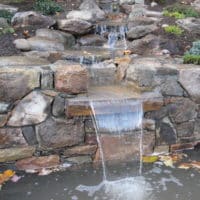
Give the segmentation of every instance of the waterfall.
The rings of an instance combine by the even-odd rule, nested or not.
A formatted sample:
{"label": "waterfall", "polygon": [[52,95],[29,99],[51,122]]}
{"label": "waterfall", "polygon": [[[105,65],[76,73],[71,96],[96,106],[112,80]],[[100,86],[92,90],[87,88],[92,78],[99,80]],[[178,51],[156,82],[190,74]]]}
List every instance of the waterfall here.
{"label": "waterfall", "polygon": [[138,147],[140,154],[140,164],[139,171],[141,174],[142,170],[142,128],[143,110],[141,101],[124,99],[120,100],[116,99],[117,100],[97,101],[91,101],[90,105],[92,110],[93,121],[95,128],[96,132],[97,140],[99,147],[103,170],[103,181],[108,180],[105,154],[104,153],[104,146],[102,143],[102,137],[106,135],[110,135],[117,136],[123,143],[123,137],[127,135],[131,135],[135,134],[134,130],[140,130],[140,141]]}

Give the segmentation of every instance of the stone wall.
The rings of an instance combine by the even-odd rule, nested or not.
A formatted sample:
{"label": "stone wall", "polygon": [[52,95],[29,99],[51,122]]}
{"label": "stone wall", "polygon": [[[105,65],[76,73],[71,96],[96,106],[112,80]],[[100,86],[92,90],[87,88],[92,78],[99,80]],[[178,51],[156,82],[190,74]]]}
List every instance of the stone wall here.
{"label": "stone wall", "polygon": [[[90,115],[87,94],[88,80],[89,74],[84,66],[61,61],[51,64],[42,59],[36,59],[20,56],[22,57],[1,57],[0,68],[0,163],[5,162],[16,162],[17,168],[22,169],[24,165],[30,166],[30,163],[45,163],[49,166],[65,162],[76,164],[90,163],[93,161],[99,161],[99,151],[97,145],[94,127]],[[145,153],[150,153],[158,147],[164,147],[174,149],[185,147],[193,147],[198,141],[200,137],[200,68],[192,65],[183,65],[174,60],[167,58],[135,58],[126,60],[115,60],[116,72],[116,76],[121,84],[128,86],[130,92],[134,90],[142,92],[139,98],[143,101],[144,113],[144,121],[143,123],[144,135],[143,145],[144,144]],[[115,151],[115,146],[119,144],[119,138],[105,134],[102,138],[107,159],[127,158],[134,154],[138,155],[138,134],[131,136],[124,136],[123,140],[133,142],[121,148],[126,154],[113,154]],[[114,149],[110,147],[112,142]]]}

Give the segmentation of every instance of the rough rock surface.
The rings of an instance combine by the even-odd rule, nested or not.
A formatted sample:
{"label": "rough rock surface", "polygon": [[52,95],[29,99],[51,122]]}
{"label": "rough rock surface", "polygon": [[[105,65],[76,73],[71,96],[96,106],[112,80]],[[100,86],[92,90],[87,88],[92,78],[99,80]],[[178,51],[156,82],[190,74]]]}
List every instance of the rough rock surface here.
{"label": "rough rock surface", "polygon": [[38,71],[30,68],[29,69],[25,68],[15,67],[16,68],[10,67],[4,67],[0,68],[0,101],[11,102],[15,101],[21,98],[37,87],[39,87],[40,83],[39,84],[40,75]]}
{"label": "rough rock surface", "polygon": [[52,148],[57,148],[61,147],[72,146],[83,142],[84,138],[84,130],[83,123],[80,121],[69,120],[61,119],[49,118],[44,122],[37,126],[36,129],[37,136],[39,140],[40,147],[45,149]]}
{"label": "rough rock surface", "polygon": [[80,65],[76,65],[64,64],[66,65],[61,65],[55,66],[55,87],[58,91],[63,92],[74,94],[82,93],[87,91],[88,79],[88,77],[87,70]]}
{"label": "rough rock surface", "polygon": [[52,98],[46,96],[40,92],[38,91],[33,91],[21,100],[14,109],[13,108],[12,114],[8,122],[8,125],[11,126],[22,126],[36,124],[43,122],[47,117],[49,112],[48,110],[50,105],[52,101]]}
{"label": "rough rock surface", "polygon": [[55,24],[56,22],[53,18],[46,16],[43,15],[39,13],[32,11],[28,11],[26,12],[19,12],[14,15],[11,22],[14,27],[24,27],[34,25],[36,25],[44,27],[49,27]]}

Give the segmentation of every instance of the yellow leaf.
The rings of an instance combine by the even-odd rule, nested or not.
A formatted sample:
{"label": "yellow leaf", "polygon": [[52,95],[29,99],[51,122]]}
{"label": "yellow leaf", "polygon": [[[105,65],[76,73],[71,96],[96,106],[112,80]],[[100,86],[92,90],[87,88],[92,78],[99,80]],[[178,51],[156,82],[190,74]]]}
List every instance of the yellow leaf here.
{"label": "yellow leaf", "polygon": [[153,163],[157,161],[158,160],[158,156],[143,156],[142,159],[143,162],[146,163]]}
{"label": "yellow leaf", "polygon": [[159,157],[160,161],[162,161],[163,162],[165,166],[172,167],[173,168],[174,167],[173,164],[173,160],[171,156],[161,156]]}
{"label": "yellow leaf", "polygon": [[8,178],[10,178],[15,175],[15,172],[11,170],[7,170],[3,172],[3,175]]}

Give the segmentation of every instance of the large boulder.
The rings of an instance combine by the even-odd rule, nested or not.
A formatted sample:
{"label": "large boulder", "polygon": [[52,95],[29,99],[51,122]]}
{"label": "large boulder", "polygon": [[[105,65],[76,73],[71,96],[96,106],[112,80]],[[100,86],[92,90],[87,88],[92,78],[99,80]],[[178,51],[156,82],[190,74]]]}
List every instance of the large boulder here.
{"label": "large boulder", "polygon": [[84,20],[78,19],[62,19],[57,21],[58,23],[58,27],[60,30],[64,30],[65,31],[76,35],[80,35],[88,33],[92,29],[93,25],[91,23]]}
{"label": "large boulder", "polygon": [[130,29],[127,33],[128,40],[129,39],[137,39],[143,37],[148,34],[154,32],[156,30],[157,30],[158,27],[155,25],[148,25],[144,26],[137,26]]}
{"label": "large boulder", "polygon": [[80,5],[79,9],[83,11],[87,11],[91,12],[95,21],[98,20],[103,20],[105,17],[105,12],[99,8],[99,7],[94,0],[84,0],[82,4]]}
{"label": "large boulder", "polygon": [[37,136],[39,140],[39,144],[41,148],[47,149],[64,147],[71,146],[81,143],[84,141],[84,125],[80,120],[78,121],[62,119],[50,118],[49,117],[46,121],[36,126],[36,130]]}
{"label": "large boulder", "polygon": [[49,39],[45,37],[39,37],[38,36],[30,38],[27,40],[30,46],[31,50],[44,51],[64,51],[65,48],[64,47],[63,43],[59,42],[55,40]]}
{"label": "large boulder", "polygon": [[86,69],[80,65],[73,65],[62,63],[64,64],[56,64],[54,65],[55,77],[55,87],[58,91],[63,92],[74,94],[82,93],[87,91],[88,79],[88,74]]}
{"label": "large boulder", "polygon": [[14,67],[16,68],[10,67],[3,67],[1,68],[0,69],[0,101],[11,102],[13,102],[22,98],[23,97],[35,88],[39,87],[40,85],[40,73],[36,70],[30,68],[26,68]]}
{"label": "large boulder", "polygon": [[52,98],[46,96],[40,92],[38,91],[33,91],[21,100],[13,110],[10,118],[8,122],[8,125],[17,127],[22,126],[37,124],[43,122],[47,117],[49,113],[49,111],[48,109],[52,101]]}
{"label": "large boulder", "polygon": [[106,39],[103,37],[99,35],[95,34],[91,34],[83,36],[78,40],[80,41],[78,41],[80,45],[85,46],[102,46],[105,42],[106,44]]}
{"label": "large boulder", "polygon": [[183,87],[186,90],[193,100],[199,104],[200,104],[200,89],[199,91],[200,85],[200,68],[194,68],[196,67],[192,68],[184,69],[180,70],[179,81],[180,83]]}
{"label": "large boulder", "polygon": [[75,43],[75,39],[73,35],[71,34],[56,30],[41,28],[43,29],[40,29],[36,30],[36,36],[40,37],[44,37],[49,39],[52,40],[57,41],[64,44],[65,47],[72,47]]}
{"label": "large boulder", "polygon": [[20,27],[33,26],[35,25],[43,27],[49,27],[55,24],[57,22],[54,19],[48,16],[45,16],[39,13],[32,11],[28,11],[24,12],[19,12],[14,15],[11,21],[12,25],[15,27]]}
{"label": "large boulder", "polygon": [[179,21],[178,19],[176,23],[180,26],[188,31],[196,34],[200,34],[200,18],[194,18],[190,17],[192,18],[179,19]]}

